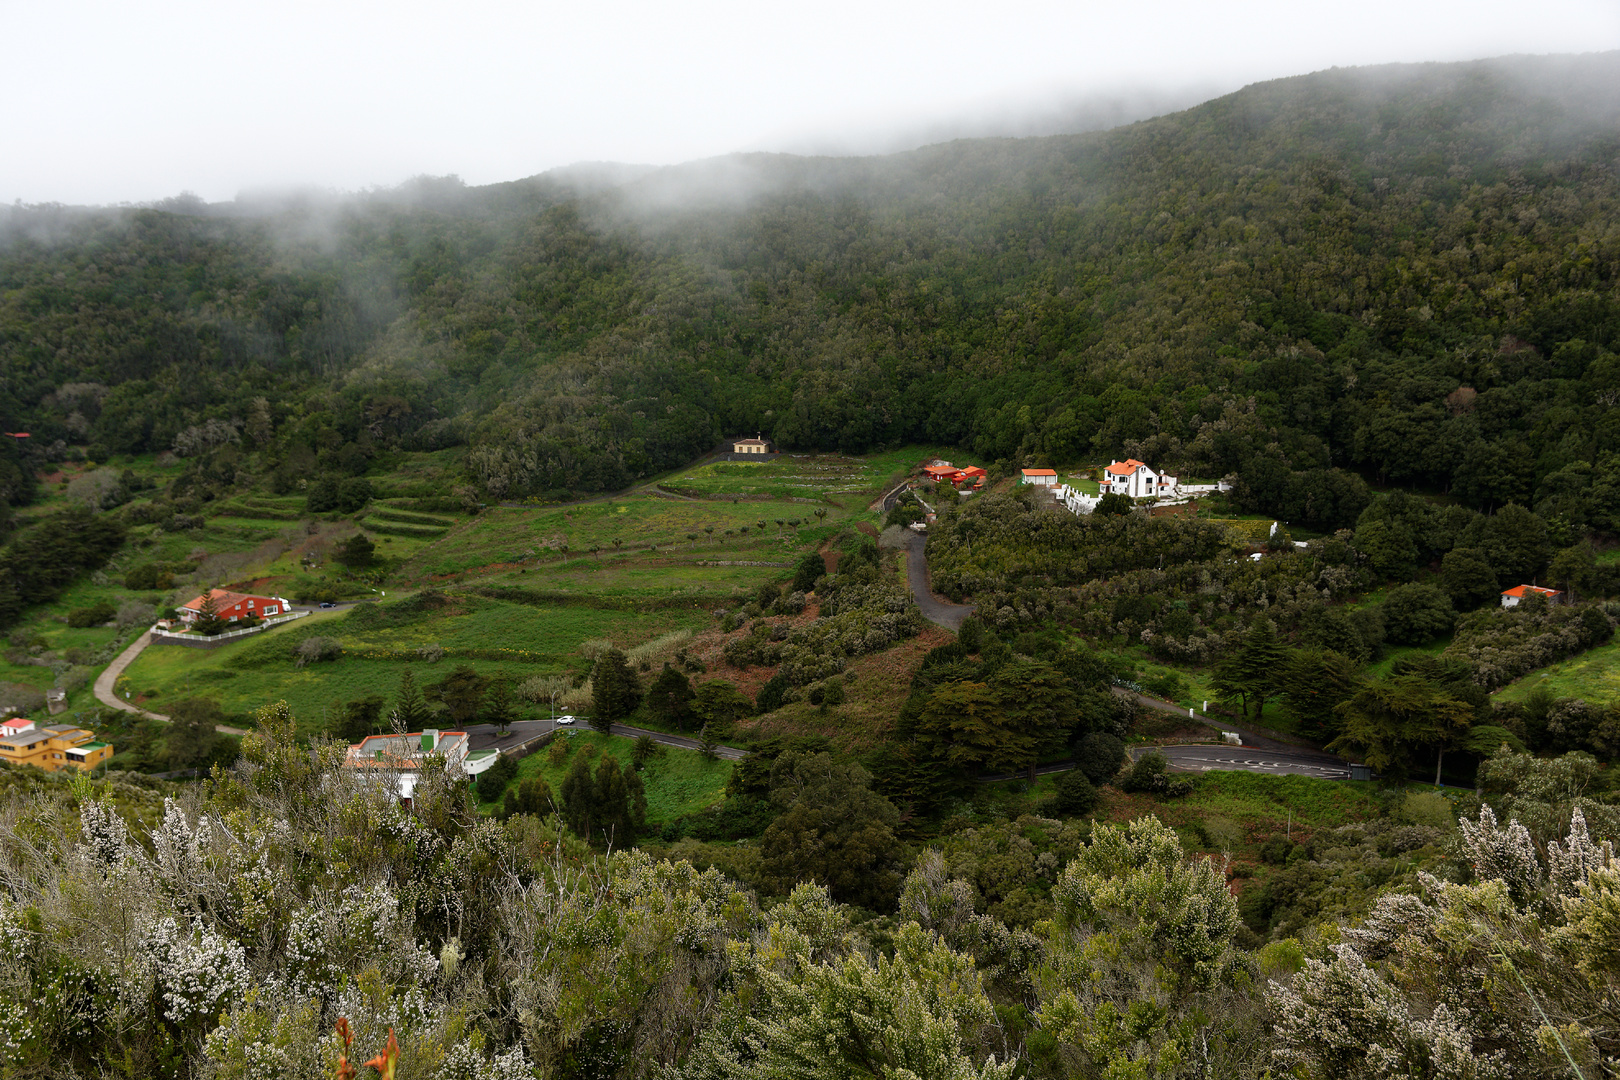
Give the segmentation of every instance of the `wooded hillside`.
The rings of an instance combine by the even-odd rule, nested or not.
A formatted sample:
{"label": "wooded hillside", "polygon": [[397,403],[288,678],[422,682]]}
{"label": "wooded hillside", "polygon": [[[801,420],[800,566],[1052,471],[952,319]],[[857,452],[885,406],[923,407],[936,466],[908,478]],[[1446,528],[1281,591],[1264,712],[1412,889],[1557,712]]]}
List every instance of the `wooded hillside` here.
{"label": "wooded hillside", "polygon": [[[1198,473],[1240,472],[1255,508],[1290,511],[1331,467],[1456,494],[1478,508],[1555,499],[1560,512],[1613,529],[1613,502],[1592,493],[1615,480],[1620,380],[1616,207],[1620,55],[1328,71],[1254,86],[1188,111],[1104,133],[1023,140],[967,140],[877,159],[732,158],[661,170],[578,170],[475,190],[442,180],[351,199],[211,206],[181,199],[152,209],[13,208],[0,222],[0,419],[37,454],[205,451],[228,443],[262,455],[224,470],[216,487],[257,470],[359,472],[380,448],[468,446],[467,477],[485,497],[612,488],[685,461],[736,430],[763,429],[783,447],[859,450],[911,441],[961,445],[1008,466],[1130,453]],[[28,496],[11,444],[0,448],[0,484],[14,503]]]}

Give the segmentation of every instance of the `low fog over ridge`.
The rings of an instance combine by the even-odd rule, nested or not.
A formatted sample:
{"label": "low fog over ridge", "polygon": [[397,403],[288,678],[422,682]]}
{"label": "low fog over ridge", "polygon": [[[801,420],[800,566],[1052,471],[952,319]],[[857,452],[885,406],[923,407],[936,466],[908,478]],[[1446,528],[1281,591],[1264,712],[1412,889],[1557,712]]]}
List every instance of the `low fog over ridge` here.
{"label": "low fog over ridge", "polygon": [[[543,202],[597,197],[601,207],[635,215],[679,208],[738,204],[766,191],[800,190],[824,195],[855,192],[873,195],[930,168],[932,159],[965,140],[982,142],[975,155],[1009,164],[1032,139],[1098,133],[1178,112],[1208,102],[1298,80],[1329,80],[1352,94],[1382,98],[1425,72],[1451,79],[1490,77],[1517,83],[1562,110],[1567,120],[1620,122],[1620,52],[1541,56],[1504,56],[1480,61],[1344,67],[1252,83],[1240,92],[1187,87],[1176,93],[1140,91],[988,106],[910,127],[851,127],[847,139],[829,134],[789,141],[787,149],[742,151],[662,165],[587,160],[508,180],[471,185],[456,174],[415,176],[396,184],[346,191],[311,184],[246,188],[230,200],[210,201],[189,191],[162,199],[118,204],[195,216],[258,217],[288,214],[307,222],[310,237],[320,235],[328,218],[358,204],[418,206],[452,212],[465,206],[468,193]],[[30,207],[19,200],[16,209],[53,210],[68,217],[97,208],[46,203]],[[21,230],[43,238],[52,229],[36,212]]]}

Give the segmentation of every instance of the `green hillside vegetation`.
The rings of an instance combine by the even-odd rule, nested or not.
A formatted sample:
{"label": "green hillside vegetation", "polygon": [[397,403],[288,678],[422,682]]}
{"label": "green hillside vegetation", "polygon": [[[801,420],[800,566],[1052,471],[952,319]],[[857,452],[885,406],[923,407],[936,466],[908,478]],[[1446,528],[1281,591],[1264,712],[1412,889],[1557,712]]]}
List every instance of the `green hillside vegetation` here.
{"label": "green hillside vegetation", "polygon": [[[0,703],[43,720],[46,687],[120,749],[106,780],[0,770],[2,1074],[340,1077],[397,1038],[400,1079],[892,1077],[1544,1077],[1603,1074],[1617,1060],[1620,700],[1613,688],[1620,609],[1620,250],[1614,233],[1620,54],[1330,72],[1261,84],[1176,115],[1090,136],[968,141],[870,160],[745,156],[671,169],[543,177],[480,189],[439,180],[327,203],[261,207],[6,208],[0,228],[0,422],[30,436],[0,440]],[[479,777],[427,768],[408,806],[342,756],[365,733],[548,718],[555,707],[581,717],[549,746]],[[90,683],[155,617],[217,585],[288,595],[311,614],[210,650],[149,646],[114,691],[176,722],[104,715]],[[1319,747],[1376,769],[1374,782],[1173,770],[1152,744],[1215,734],[1138,696],[1213,707],[1211,721]],[[1235,486],[1192,507],[1107,503],[1079,517],[1011,478],[1028,466],[1084,477],[1122,456]],[[876,501],[934,456],[984,464],[990,482],[971,497],[922,483],[932,589],[976,610],[952,633],[906,577],[922,506]],[[758,430],[787,452],[756,463],[724,460],[725,439]],[[686,735],[695,750],[606,734],[613,722]],[[1518,583],[1557,587],[1562,602],[1498,603]],[[182,788],[119,769],[203,771]]]}
{"label": "green hillside vegetation", "polygon": [[[11,503],[27,499],[38,457],[176,451],[187,461],[186,491],[206,500],[267,475],[277,488],[364,475],[402,449],[437,450],[454,458],[453,480],[420,497],[453,505],[622,486],[681,466],[736,432],[762,430],[784,448],[859,451],[911,442],[965,446],[987,461],[1068,463],[1128,452],[1188,475],[1239,474],[1243,502],[1320,526],[1345,522],[1357,481],[1339,470],[1451,492],[1473,507],[1552,502],[1574,522],[1613,526],[1615,353],[1612,140],[1616,57],[1603,55],[1327,72],[1257,85],[1185,112],[1098,134],[963,142],[873,160],[752,157],[661,171],[619,188],[590,189],[546,177],[473,190],[447,182],[338,203],[316,231],[303,208],[248,219],[229,212],[9,210],[0,260],[0,356],[16,378],[0,394],[0,419],[35,436],[4,451]],[[732,203],[709,173],[723,167],[750,181],[754,195]]]}
{"label": "green hillside vegetation", "polygon": [[[701,812],[723,800],[733,764],[723,759],[708,760],[695,751],[661,746],[644,760],[641,775],[645,787],[647,828],[654,831],[681,816]],[[577,730],[562,736],[567,752],[553,755],[549,746],[520,760],[513,778],[498,791],[480,783],[476,793],[483,809],[493,812],[505,791],[532,779],[544,780],[554,799],[559,797],[575,755],[613,756],[624,770],[636,768],[637,744],[631,740],[603,735],[587,730]]]}

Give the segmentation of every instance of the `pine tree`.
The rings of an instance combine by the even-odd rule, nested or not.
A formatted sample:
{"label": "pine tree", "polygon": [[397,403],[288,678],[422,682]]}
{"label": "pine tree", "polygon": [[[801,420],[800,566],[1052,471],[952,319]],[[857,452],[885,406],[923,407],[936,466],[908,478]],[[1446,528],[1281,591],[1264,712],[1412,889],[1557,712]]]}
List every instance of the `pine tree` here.
{"label": "pine tree", "polygon": [[394,720],[400,731],[419,731],[426,727],[430,716],[424,699],[409,668],[402,673],[394,714]]}
{"label": "pine tree", "polygon": [[1274,624],[1267,618],[1261,617],[1252,624],[1241,647],[1217,664],[1209,685],[1220,698],[1238,703],[1244,718],[1260,722],[1266,702],[1278,695],[1280,678],[1287,653],[1277,637]]}
{"label": "pine tree", "polygon": [[194,626],[196,632],[206,636],[214,636],[223,631],[225,624],[218,613],[215,599],[212,588],[204,594]]}
{"label": "pine tree", "polygon": [[365,569],[372,564],[375,554],[375,544],[362,531],[338,544],[334,553],[334,559],[340,564],[350,569]]}
{"label": "pine tree", "polygon": [[592,673],[592,727],[605,734],[610,733],[612,724],[630,714],[639,702],[639,694],[625,654],[618,649],[610,649],[598,659]]}
{"label": "pine tree", "polygon": [[570,830],[580,837],[588,839],[592,828],[597,801],[596,788],[590,769],[590,755],[584,752],[575,754],[571,766],[559,789],[561,810]]}
{"label": "pine tree", "polygon": [[648,692],[646,699],[647,710],[661,723],[672,725],[683,731],[691,713],[691,705],[694,695],[689,679],[666,662],[661,673]]}
{"label": "pine tree", "polygon": [[630,807],[630,792],[624,773],[614,755],[604,753],[598,765],[595,778],[595,817],[593,828],[603,842],[617,848],[631,847],[635,833]]}
{"label": "pine tree", "polygon": [[484,720],[495,725],[500,733],[505,733],[516,716],[516,708],[509,679],[500,679],[495,681],[489,693],[484,710]]}

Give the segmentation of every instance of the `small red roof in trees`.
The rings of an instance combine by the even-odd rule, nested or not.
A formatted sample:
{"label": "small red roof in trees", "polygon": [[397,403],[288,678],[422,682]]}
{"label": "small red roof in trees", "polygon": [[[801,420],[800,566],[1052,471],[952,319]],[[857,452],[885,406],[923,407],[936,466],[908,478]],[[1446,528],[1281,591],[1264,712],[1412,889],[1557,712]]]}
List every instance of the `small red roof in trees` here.
{"label": "small red roof in trees", "polygon": [[1546,596],[1557,596],[1562,594],[1559,590],[1529,585],[1521,585],[1503,591],[1502,595],[1522,599],[1529,593],[1534,593]]}

